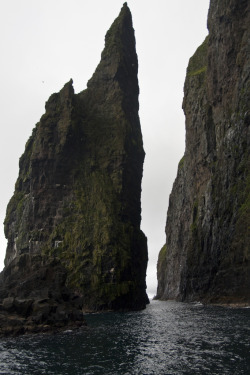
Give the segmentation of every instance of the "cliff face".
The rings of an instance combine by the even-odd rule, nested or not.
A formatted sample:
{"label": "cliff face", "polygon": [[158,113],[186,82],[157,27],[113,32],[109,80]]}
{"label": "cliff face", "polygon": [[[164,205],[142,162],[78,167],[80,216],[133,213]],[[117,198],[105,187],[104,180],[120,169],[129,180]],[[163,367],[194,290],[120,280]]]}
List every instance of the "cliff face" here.
{"label": "cliff face", "polygon": [[[125,2],[120,14],[107,33],[100,63],[84,91],[76,95],[70,80],[60,92],[51,96],[46,104],[46,111],[33,131],[20,160],[20,170],[13,196],[8,204],[5,222],[5,234],[8,241],[5,262],[5,268],[2,274],[2,297],[17,297],[27,298],[34,293],[42,298],[48,298],[48,295],[59,294],[62,288],[81,297],[83,308],[92,310],[111,309],[143,309],[148,301],[146,293],[147,239],[140,229],[141,215],[140,194],[144,155],[138,109],[138,96],[139,92],[137,76],[138,67],[133,26],[130,10]],[[32,283],[35,269],[42,267],[50,269],[56,279],[54,262],[63,270],[64,276],[63,281],[54,285],[39,280],[40,290],[35,292]],[[20,286],[20,279],[25,286]]]}
{"label": "cliff face", "polygon": [[190,60],[185,83],[183,107],[186,118],[186,147],[184,156],[179,163],[177,176],[170,196],[166,228],[166,244],[161,251],[158,262],[158,282],[157,299],[196,300],[223,303],[250,303],[250,200],[250,128],[249,53],[249,20],[249,1],[227,0],[219,1],[211,0],[208,18],[209,35]]}

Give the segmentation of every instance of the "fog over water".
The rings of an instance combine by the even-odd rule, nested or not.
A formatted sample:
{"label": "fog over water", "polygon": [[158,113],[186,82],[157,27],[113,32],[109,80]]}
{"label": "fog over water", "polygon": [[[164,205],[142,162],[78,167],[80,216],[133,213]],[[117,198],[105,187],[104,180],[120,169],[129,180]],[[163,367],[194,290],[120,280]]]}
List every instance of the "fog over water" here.
{"label": "fog over water", "polygon": [[[2,269],[6,246],[2,225],[5,216],[6,206],[14,191],[14,185],[18,175],[18,162],[33,128],[44,112],[44,105],[52,93],[58,92],[72,77],[76,93],[83,90],[99,62],[106,32],[119,13],[124,0],[89,1],[75,0],[68,1],[64,0],[9,0],[1,3],[0,22],[0,40],[1,54],[0,67],[2,88],[0,94],[1,105],[0,166],[1,183],[0,188],[0,269]],[[185,133],[185,121],[182,109],[183,88],[187,64],[189,59],[207,35],[206,20],[210,0],[180,0],[176,1],[156,0],[128,0],[128,4],[132,13],[136,39],[139,63],[140,107],[140,117],[146,155],[142,188],[142,228],[148,238],[149,260],[147,283],[150,296],[156,293],[156,265],[158,253],[165,240],[165,226],[169,195],[176,175],[178,162],[184,153]]]}

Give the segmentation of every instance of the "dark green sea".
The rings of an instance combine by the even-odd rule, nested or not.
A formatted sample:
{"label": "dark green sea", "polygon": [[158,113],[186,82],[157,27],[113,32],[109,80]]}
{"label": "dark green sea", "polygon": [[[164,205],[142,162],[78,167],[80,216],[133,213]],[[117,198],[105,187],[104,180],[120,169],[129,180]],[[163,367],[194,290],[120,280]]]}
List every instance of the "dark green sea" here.
{"label": "dark green sea", "polygon": [[153,374],[176,375],[182,374],[191,375],[226,374],[231,375],[250,374],[250,308],[237,309],[171,302],[152,301],[146,310],[138,312],[91,314],[85,316],[89,327],[75,331],[67,331],[63,333],[50,335],[33,335],[0,340],[0,374],[13,375],[53,374],[58,375],[102,375],[106,374],[121,375],[149,375]]}

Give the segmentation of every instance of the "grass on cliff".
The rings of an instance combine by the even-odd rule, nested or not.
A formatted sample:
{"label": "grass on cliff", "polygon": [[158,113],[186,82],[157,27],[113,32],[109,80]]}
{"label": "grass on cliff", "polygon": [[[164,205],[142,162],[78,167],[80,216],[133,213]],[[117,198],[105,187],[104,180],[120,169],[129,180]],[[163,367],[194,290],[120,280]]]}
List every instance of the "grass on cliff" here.
{"label": "grass on cliff", "polygon": [[180,160],[178,164],[178,169],[182,169],[184,165],[185,160],[185,156],[183,156]]}
{"label": "grass on cliff", "polygon": [[158,256],[157,269],[159,273],[160,271],[165,269],[165,265],[167,256],[167,246],[165,243],[164,245],[161,249]]}
{"label": "grass on cliff", "polygon": [[202,44],[197,49],[193,56],[190,58],[187,70],[187,76],[189,77],[198,75],[207,71],[207,57],[208,41],[208,37],[206,37],[206,38]]}

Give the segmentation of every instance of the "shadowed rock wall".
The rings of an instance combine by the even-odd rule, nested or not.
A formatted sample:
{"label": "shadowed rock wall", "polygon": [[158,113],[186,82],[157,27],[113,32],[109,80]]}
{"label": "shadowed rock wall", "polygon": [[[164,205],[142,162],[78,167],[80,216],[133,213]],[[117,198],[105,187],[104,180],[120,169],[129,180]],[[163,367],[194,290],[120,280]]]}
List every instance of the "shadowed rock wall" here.
{"label": "shadowed rock wall", "polygon": [[201,300],[207,302],[230,303],[250,303],[250,208],[249,204],[250,180],[250,132],[249,127],[250,121],[249,102],[250,104],[249,75],[250,68],[249,57],[250,48],[249,15],[249,1],[227,0],[219,1],[211,0],[208,18],[209,35],[190,60],[185,81],[183,107],[186,118],[186,147],[184,156],[178,165],[178,173],[170,196],[166,228],[166,244],[161,251],[158,262],[158,283],[157,298],[164,299],[191,300]]}
{"label": "shadowed rock wall", "polygon": [[[140,199],[144,154],[138,110],[138,98],[139,90],[137,77],[138,65],[132,21],[130,10],[125,3],[118,18],[114,22],[106,35],[104,49],[101,56],[101,61],[84,91],[75,95],[71,79],[60,92],[52,95],[46,104],[46,111],[35,128],[25,147],[25,151],[20,160],[20,170],[13,196],[8,204],[5,222],[5,234],[8,241],[5,262],[5,268],[1,276],[1,298],[15,297],[27,298],[34,294],[40,298],[62,298],[62,294],[78,295],[81,299],[83,308],[92,310],[113,309],[143,309],[148,301],[146,293],[147,239],[140,229],[141,215],[141,204]],[[65,276],[56,283],[47,283],[45,276],[33,285],[34,274],[38,268],[50,269],[56,279],[58,275],[53,267],[54,261]]]}

